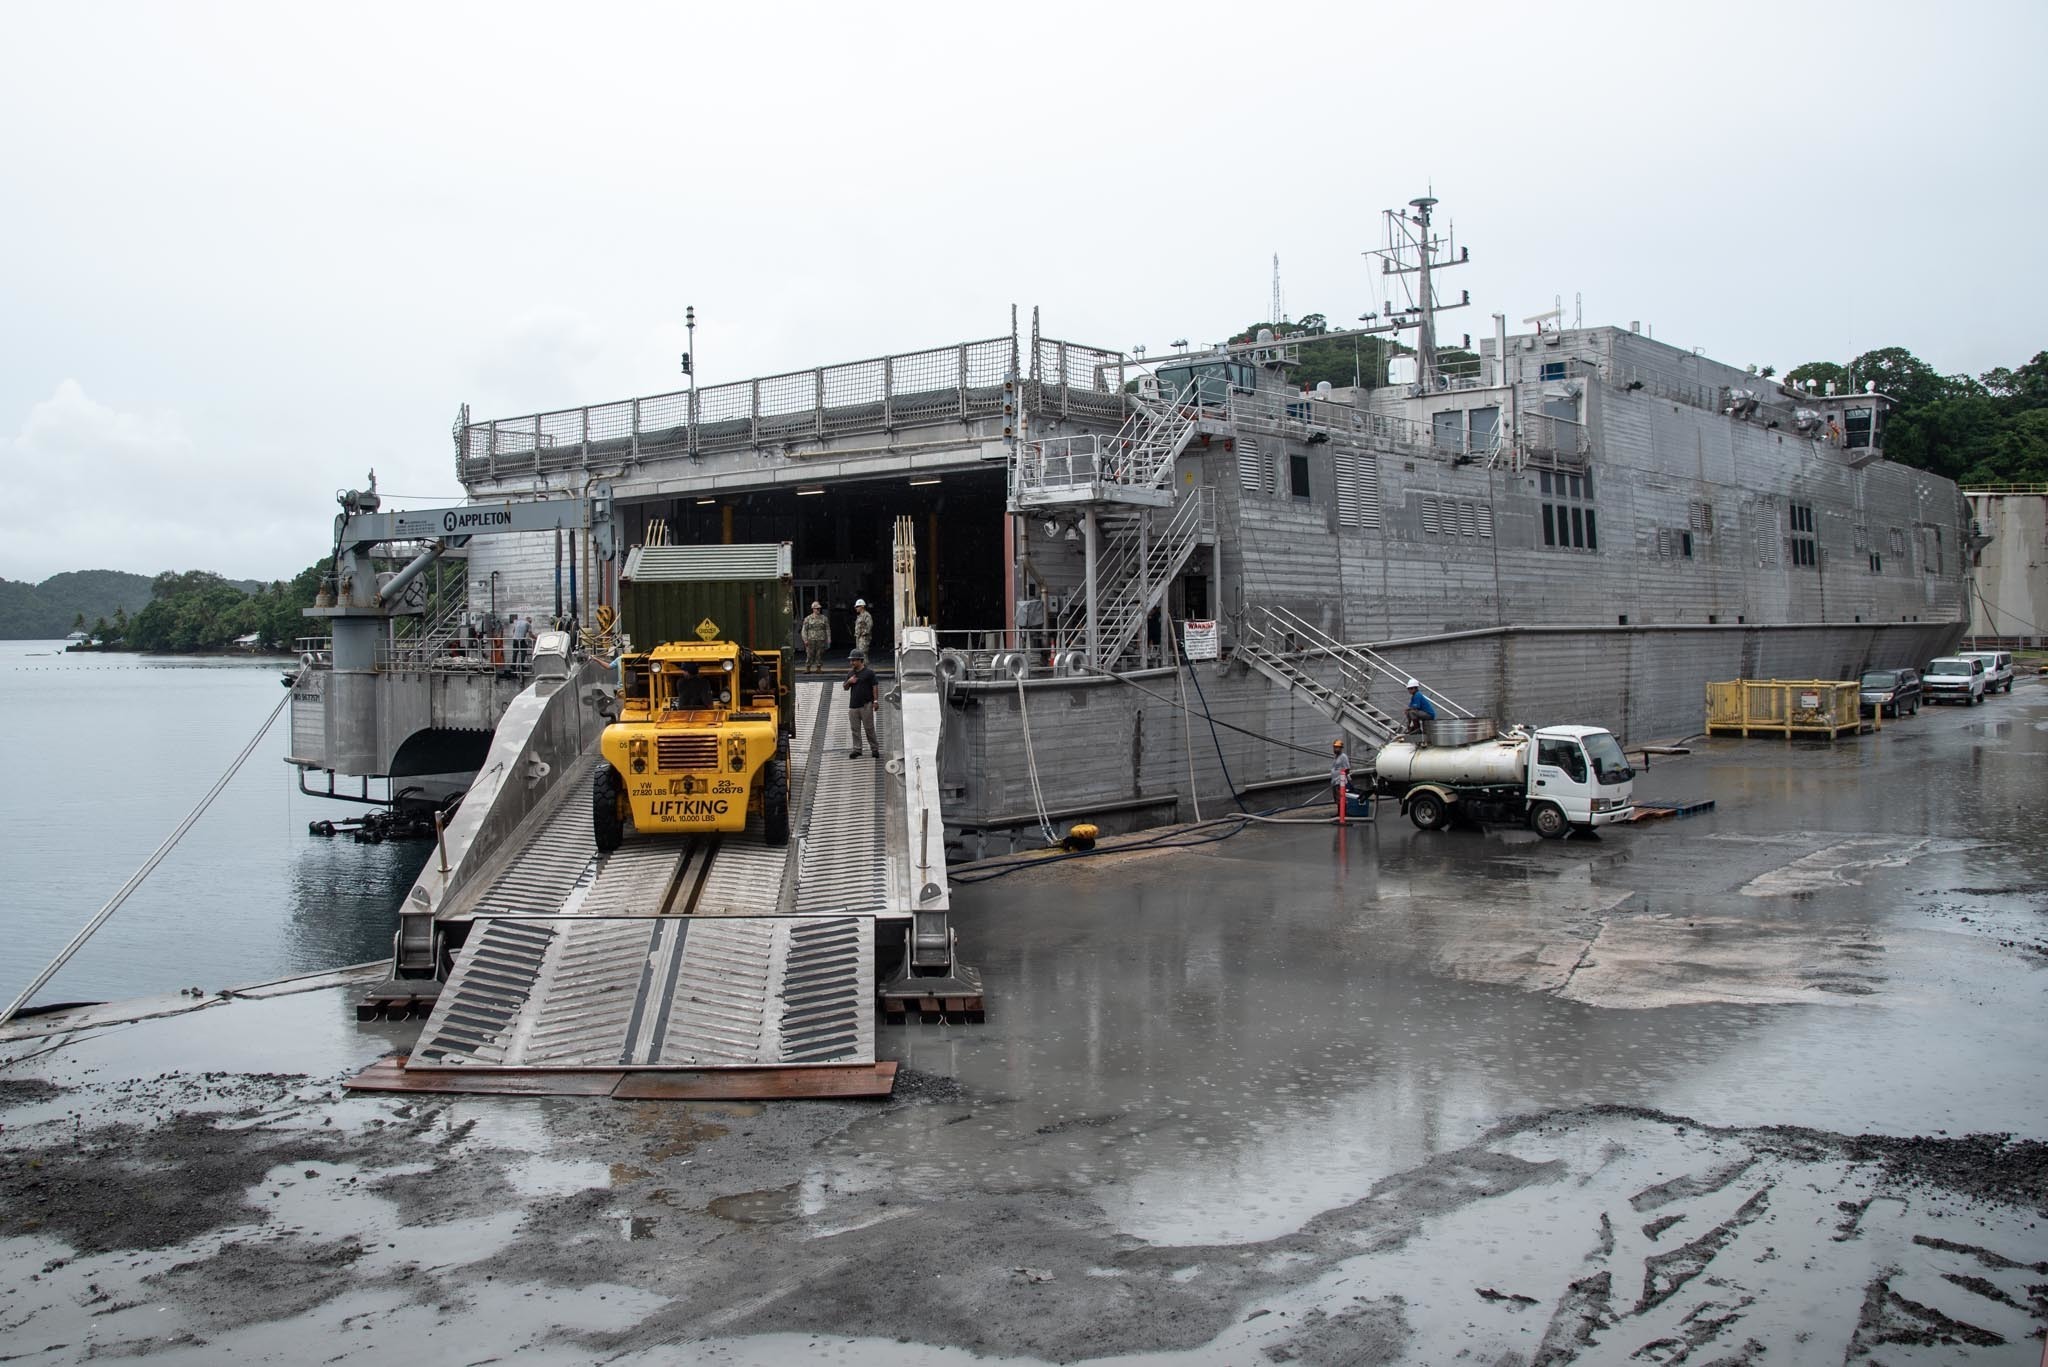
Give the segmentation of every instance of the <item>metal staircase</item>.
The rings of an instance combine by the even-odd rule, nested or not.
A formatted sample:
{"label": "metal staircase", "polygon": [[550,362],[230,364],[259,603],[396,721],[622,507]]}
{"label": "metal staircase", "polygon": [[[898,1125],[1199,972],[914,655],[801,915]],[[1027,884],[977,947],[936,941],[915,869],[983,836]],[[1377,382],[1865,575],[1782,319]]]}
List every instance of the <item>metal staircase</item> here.
{"label": "metal staircase", "polygon": [[1013,512],[1088,503],[1130,503],[1164,507],[1174,502],[1171,475],[1176,461],[1194,435],[1200,415],[1192,384],[1173,396],[1154,399],[1134,397],[1132,410],[1117,433],[1106,437],[1094,434],[1037,440],[1021,446],[1013,460],[1010,499]]}
{"label": "metal staircase", "polygon": [[[1192,488],[1178,503],[1164,528],[1149,528],[1142,537],[1137,524],[1150,516],[1144,511],[1113,522],[1106,518],[1098,524],[1111,530],[1097,569],[1098,584],[1094,659],[1102,664],[1115,661],[1131,646],[1151,609],[1164,601],[1167,590],[1200,545],[1213,541],[1216,528],[1214,487],[1205,485]],[[1061,649],[1086,649],[1088,642],[1088,614],[1085,593],[1077,593],[1056,621],[1056,639]]]}
{"label": "metal staircase", "polygon": [[[1405,728],[1401,719],[1370,700],[1375,681],[1391,685],[1399,693],[1409,674],[1384,657],[1364,647],[1345,645],[1286,608],[1252,607],[1244,635],[1237,645],[1236,655],[1261,674],[1339,726],[1352,740],[1376,747],[1398,738]],[[1430,688],[1426,693],[1441,714],[1468,719],[1473,713]],[[1336,665],[1337,683],[1327,683],[1309,667],[1318,658]]]}

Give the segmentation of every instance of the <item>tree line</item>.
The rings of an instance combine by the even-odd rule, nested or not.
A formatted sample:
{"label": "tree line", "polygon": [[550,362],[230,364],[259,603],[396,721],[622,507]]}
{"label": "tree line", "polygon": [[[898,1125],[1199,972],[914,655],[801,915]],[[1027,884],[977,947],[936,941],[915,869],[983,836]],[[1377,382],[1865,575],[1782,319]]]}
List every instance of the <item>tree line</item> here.
{"label": "tree line", "polygon": [[156,652],[206,652],[222,650],[251,635],[263,649],[288,649],[296,638],[313,633],[301,610],[312,605],[327,566],[315,563],[289,581],[275,581],[245,589],[210,571],[163,572],[151,581],[150,601],[132,615],[122,608],[87,625],[81,613],[73,628],[88,631],[93,640],[108,648]]}

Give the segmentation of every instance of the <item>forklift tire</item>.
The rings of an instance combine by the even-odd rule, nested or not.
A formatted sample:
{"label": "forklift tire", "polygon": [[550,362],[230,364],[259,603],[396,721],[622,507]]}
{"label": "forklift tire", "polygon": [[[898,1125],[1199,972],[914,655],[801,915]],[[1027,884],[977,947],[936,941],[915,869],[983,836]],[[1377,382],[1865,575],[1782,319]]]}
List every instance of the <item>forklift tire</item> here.
{"label": "forklift tire", "polygon": [[763,836],[765,844],[774,847],[787,846],[790,835],[787,768],[783,761],[777,760],[764,765],[763,784]]}
{"label": "forklift tire", "polygon": [[1438,795],[1428,792],[1416,794],[1409,802],[1409,815],[1412,822],[1418,829],[1427,831],[1441,829],[1447,824],[1448,816],[1446,805]]}
{"label": "forklift tire", "polygon": [[1531,813],[1530,824],[1540,836],[1546,839],[1559,839],[1570,831],[1570,824],[1561,809],[1554,804],[1546,802],[1537,804]]}
{"label": "forklift tire", "polygon": [[604,763],[598,770],[593,785],[593,834],[596,847],[601,853],[611,853],[622,844],[624,820],[622,810],[623,800],[622,781],[616,769]]}

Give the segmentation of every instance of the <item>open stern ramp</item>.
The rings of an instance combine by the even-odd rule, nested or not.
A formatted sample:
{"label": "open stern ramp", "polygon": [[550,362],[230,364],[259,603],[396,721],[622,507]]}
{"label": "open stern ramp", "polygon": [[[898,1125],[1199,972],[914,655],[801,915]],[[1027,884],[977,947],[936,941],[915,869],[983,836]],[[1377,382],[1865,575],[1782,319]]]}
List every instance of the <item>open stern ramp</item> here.
{"label": "open stern ramp", "polygon": [[406,1065],[408,1071],[443,1069],[713,1069],[871,1063],[874,1055],[873,920],[860,916],[749,918],[506,916],[483,919],[472,933]]}

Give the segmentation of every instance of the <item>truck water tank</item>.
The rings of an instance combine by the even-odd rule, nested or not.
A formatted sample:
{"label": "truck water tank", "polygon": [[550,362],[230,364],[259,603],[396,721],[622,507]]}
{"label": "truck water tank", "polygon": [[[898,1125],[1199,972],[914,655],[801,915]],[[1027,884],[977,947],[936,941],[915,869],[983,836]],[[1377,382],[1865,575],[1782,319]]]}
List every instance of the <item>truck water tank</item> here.
{"label": "truck water tank", "polygon": [[1499,732],[1492,718],[1440,718],[1425,724],[1425,732],[1432,746],[1459,746],[1473,744],[1494,738]]}
{"label": "truck water tank", "polygon": [[1375,758],[1376,771],[1384,779],[1405,783],[1426,782],[1487,786],[1523,786],[1528,739],[1521,737],[1501,737],[1465,746],[1418,746],[1407,741],[1385,745]]}

